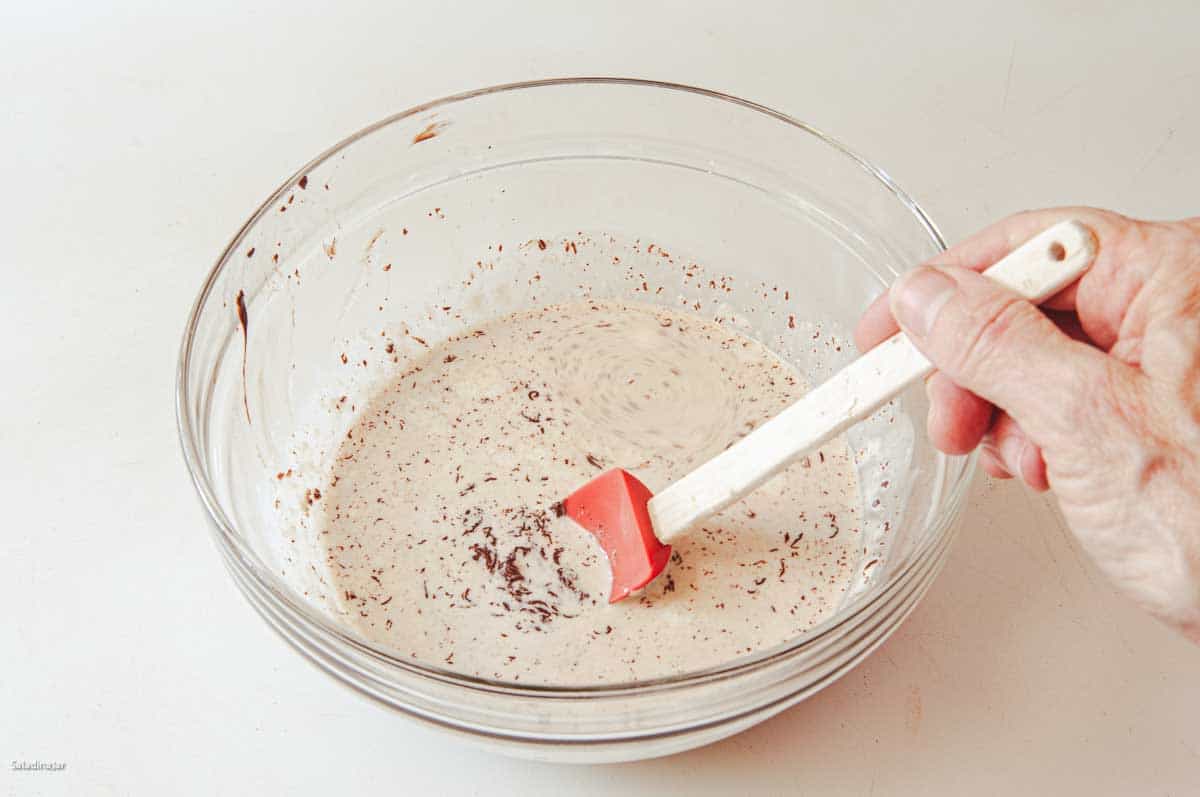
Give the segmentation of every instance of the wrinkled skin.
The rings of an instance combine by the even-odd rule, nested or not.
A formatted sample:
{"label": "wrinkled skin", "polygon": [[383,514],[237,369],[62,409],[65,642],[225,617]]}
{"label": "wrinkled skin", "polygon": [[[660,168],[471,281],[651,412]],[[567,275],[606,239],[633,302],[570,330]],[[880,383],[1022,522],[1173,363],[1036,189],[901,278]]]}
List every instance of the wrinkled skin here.
{"label": "wrinkled skin", "polygon": [[[897,322],[938,368],[927,384],[931,405],[927,429],[934,444],[945,453],[962,454],[980,446],[984,470],[999,478],[1018,477],[1036,491],[1052,489],[1073,532],[1108,577],[1141,606],[1194,641],[1200,643],[1200,218],[1171,223],[1143,222],[1089,207],[1024,212],[993,225],[939,256],[932,265],[908,273],[866,311],[855,332],[856,344],[864,351],[897,331]],[[977,274],[1049,225],[1068,218],[1078,218],[1093,231],[1099,248],[1094,265],[1079,281],[1037,308]]]}

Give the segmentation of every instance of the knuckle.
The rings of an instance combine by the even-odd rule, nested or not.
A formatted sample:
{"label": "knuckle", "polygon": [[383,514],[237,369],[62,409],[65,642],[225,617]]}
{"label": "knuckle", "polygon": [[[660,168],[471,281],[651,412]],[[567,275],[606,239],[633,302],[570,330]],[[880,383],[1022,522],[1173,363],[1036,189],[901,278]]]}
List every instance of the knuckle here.
{"label": "knuckle", "polygon": [[1114,358],[1103,357],[1097,378],[1087,380],[1071,393],[1073,401],[1068,415],[1070,422],[1078,428],[1087,430],[1102,429],[1108,434],[1115,432],[1145,440],[1153,437],[1147,406],[1142,395],[1131,382],[1127,373],[1128,366]]}
{"label": "knuckle", "polygon": [[1029,305],[1017,297],[1008,295],[990,297],[981,304],[969,309],[969,314],[972,319],[961,340],[957,341],[956,354],[953,358],[952,367],[956,372],[967,375],[981,374],[993,365],[996,358],[1004,356],[1004,350],[1015,331],[1024,327],[1030,322],[1028,315]]}
{"label": "knuckle", "polygon": [[1130,387],[1121,367],[1116,360],[1106,359],[1102,370],[1103,380],[1102,390],[1096,392],[1101,399],[1101,408],[1105,416],[1114,419],[1131,428],[1136,428],[1144,425],[1146,418],[1143,403]]}

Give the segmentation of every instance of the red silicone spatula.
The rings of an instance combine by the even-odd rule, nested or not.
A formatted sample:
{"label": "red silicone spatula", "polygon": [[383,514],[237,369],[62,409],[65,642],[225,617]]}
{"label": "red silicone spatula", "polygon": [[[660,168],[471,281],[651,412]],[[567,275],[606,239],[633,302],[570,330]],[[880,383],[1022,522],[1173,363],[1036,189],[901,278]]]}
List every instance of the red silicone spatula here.
{"label": "red silicone spatula", "polygon": [[[597,537],[610,562],[612,577],[610,602],[617,602],[650,582],[665,569],[670,557],[670,542],[699,520],[740,499],[809,451],[835,437],[932,372],[933,367],[902,332],[880,344],[744,438],[655,495],[633,475],[622,469],[607,471],[564,499],[563,512]],[[1096,249],[1091,231],[1077,221],[1066,221],[1049,228],[989,268],[984,274],[1030,301],[1041,302],[1073,282],[1091,265]]]}

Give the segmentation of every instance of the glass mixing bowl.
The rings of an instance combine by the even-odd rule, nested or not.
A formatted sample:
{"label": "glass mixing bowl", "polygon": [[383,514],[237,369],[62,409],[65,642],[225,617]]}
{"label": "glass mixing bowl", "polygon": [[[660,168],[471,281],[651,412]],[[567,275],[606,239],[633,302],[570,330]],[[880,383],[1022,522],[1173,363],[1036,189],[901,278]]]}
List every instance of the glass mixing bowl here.
{"label": "glass mixing bowl", "polygon": [[924,391],[912,390],[848,433],[863,493],[863,545],[855,583],[834,616],[786,644],[709,669],[654,681],[568,689],[486,681],[398,658],[354,633],[325,594],[319,546],[305,512],[325,462],[354,419],[352,411],[413,347],[505,313],[584,295],[654,302],[724,319],[763,341],[814,383],[854,357],[847,333],[866,304],[901,271],[942,251],[944,242],[924,212],[880,170],[819,131],[775,111],[732,97],[679,85],[616,79],[570,79],[495,87],[430,102],[368,127],[314,159],[281,185],[237,233],[206,280],[188,321],[179,361],[177,411],[184,455],[227,567],[251,604],[293,647],[342,682],[410,716],[506,753],[563,761],[615,761],[659,756],[712,742],[770,717],[836,680],[879,645],[911,611],[942,566],[973,467],[972,459],[941,456],[924,440]]}

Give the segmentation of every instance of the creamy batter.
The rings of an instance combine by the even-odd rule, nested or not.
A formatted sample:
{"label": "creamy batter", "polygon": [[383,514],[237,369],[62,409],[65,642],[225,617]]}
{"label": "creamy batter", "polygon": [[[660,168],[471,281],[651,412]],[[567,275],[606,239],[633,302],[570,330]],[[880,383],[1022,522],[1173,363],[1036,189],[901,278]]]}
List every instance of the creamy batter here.
{"label": "creamy batter", "polygon": [[593,536],[551,511],[554,504],[605,468],[625,466],[656,491],[720,451],[803,394],[804,386],[796,373],[760,344],[697,316],[639,304],[584,303],[552,306],[499,319],[433,346],[374,397],[347,435],[318,508],[327,563],[346,617],[361,633],[411,659],[490,679],[536,684],[577,685],[637,681],[715,666],[794,638],[835,611],[852,578],[861,549],[857,476],[843,440],[837,439],[676,542],[671,567],[639,596],[608,605],[609,566]]}

